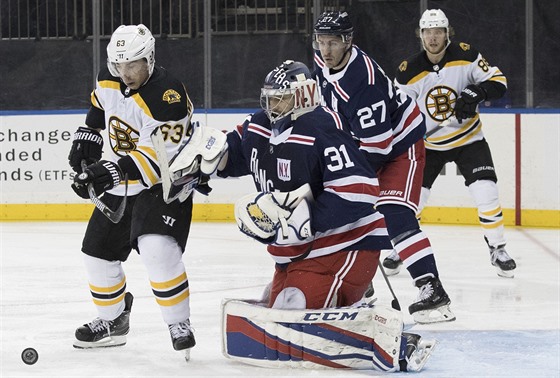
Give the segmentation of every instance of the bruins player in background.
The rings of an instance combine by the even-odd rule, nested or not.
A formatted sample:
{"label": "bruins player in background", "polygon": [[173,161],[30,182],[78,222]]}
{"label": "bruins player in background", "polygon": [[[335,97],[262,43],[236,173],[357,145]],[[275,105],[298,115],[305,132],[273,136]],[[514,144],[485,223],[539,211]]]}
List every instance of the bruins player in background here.
{"label": "bruins player in background", "polygon": [[[444,12],[439,9],[425,10],[420,20],[418,33],[424,50],[401,63],[397,71],[395,84],[416,100],[426,119],[427,129],[425,144],[426,148],[426,161],[419,210],[419,214],[427,202],[431,188],[445,164],[449,162],[455,162],[476,205],[485,240],[489,247],[491,264],[496,267],[498,275],[502,277],[513,277],[516,264],[505,250],[504,224],[502,211],[499,199],[496,174],[489,145],[484,137],[478,107],[481,102],[500,98],[505,94],[507,87],[506,77],[498,68],[489,64],[476,49],[465,43],[452,42],[453,31]],[[397,274],[401,264],[399,256],[392,254],[384,260],[383,265],[391,269],[393,274]]]}
{"label": "bruins player in background", "polygon": [[[168,325],[174,349],[184,352],[186,359],[195,342],[190,322],[189,285],[182,257],[186,244],[192,216],[192,194],[187,191],[168,205],[163,200],[159,166],[150,136],[156,128],[162,128],[168,157],[173,156],[188,133],[193,107],[183,84],[164,69],[155,65],[155,40],[148,28],[141,24],[121,26],[114,31],[107,48],[107,67],[102,68],[97,77],[97,84],[91,96],[91,106],[86,118],[86,127],[80,127],[75,134],[68,161],[76,173],[72,187],[81,198],[88,198],[87,184],[92,184],[96,193],[109,208],[116,209],[122,201],[125,193],[124,177],[128,177],[128,195],[124,216],[116,225],[96,208],[89,221],[82,246],[83,256],[91,293],[98,317],[77,329],[74,347],[79,348],[94,348],[124,345],[129,328],[129,320],[133,297],[127,290],[122,262],[126,261],[132,249],[137,251],[147,270],[150,284],[164,320]],[[105,139],[105,160],[100,160]],[[82,171],[82,160],[88,166]]]}

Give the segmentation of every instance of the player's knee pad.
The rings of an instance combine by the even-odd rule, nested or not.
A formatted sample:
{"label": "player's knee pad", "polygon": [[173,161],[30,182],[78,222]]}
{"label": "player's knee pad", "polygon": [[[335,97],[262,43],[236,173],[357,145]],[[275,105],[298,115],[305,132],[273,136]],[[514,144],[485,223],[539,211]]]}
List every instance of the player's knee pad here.
{"label": "player's knee pad", "polygon": [[492,210],[500,206],[499,201],[499,196],[497,184],[493,181],[489,180],[478,180],[469,185],[469,191],[474,200],[477,207],[480,211],[485,211]]}
{"label": "player's knee pad", "polygon": [[173,237],[164,235],[154,234],[141,235],[138,239],[138,247],[141,258],[148,271],[151,281],[166,281],[173,277],[183,273],[185,270],[182,261],[182,250]]}
{"label": "player's knee pad", "polygon": [[385,221],[390,238],[393,239],[397,236],[412,231],[419,230],[419,224],[415,213],[409,208],[404,206],[387,204],[389,205],[383,205],[378,207],[378,210],[384,215]]}
{"label": "player's knee pad", "polygon": [[277,296],[272,307],[278,309],[306,309],[306,299],[304,294],[299,288],[293,287],[287,287],[282,290]]}
{"label": "player's knee pad", "polygon": [[87,271],[90,283],[95,286],[104,287],[108,284],[110,286],[114,286],[125,279],[125,276],[120,261],[110,261],[102,259],[85,254],[83,254],[84,262]]}

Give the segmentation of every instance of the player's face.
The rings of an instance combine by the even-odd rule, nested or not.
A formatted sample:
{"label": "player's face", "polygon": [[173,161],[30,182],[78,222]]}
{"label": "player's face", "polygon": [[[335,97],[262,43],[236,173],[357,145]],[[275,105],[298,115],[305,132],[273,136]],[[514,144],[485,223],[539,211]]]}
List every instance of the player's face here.
{"label": "player's face", "polygon": [[139,60],[126,63],[120,63],[114,64],[117,70],[121,79],[130,89],[137,90],[143,84],[148,80],[149,74],[148,63],[144,58]]}
{"label": "player's face", "polygon": [[331,35],[317,35],[315,44],[319,49],[322,57],[325,63],[328,68],[338,68],[344,65],[343,59],[350,45],[350,41],[344,43],[341,36]]}
{"label": "player's face", "polygon": [[269,101],[269,109],[276,115],[281,115],[286,113],[292,110],[294,106],[294,96],[290,95],[286,95],[279,97],[270,97],[268,101]]}
{"label": "player's face", "polygon": [[431,28],[429,29],[423,29],[421,34],[423,43],[425,48],[429,53],[434,54],[438,54],[444,50],[446,46],[447,42],[446,28]]}

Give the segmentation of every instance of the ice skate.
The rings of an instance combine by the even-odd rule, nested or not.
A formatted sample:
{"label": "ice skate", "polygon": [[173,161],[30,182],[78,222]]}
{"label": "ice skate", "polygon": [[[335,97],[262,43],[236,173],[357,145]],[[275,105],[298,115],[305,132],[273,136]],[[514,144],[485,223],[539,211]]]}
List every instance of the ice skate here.
{"label": "ice skate", "polygon": [[75,334],[76,339],[73,345],[75,348],[82,349],[110,347],[126,345],[126,336],[129,331],[129,321],[130,313],[133,301],[133,295],[127,292],[124,299],[125,303],[125,309],[116,319],[109,321],[98,318],[76,329]]}
{"label": "ice skate", "polygon": [[399,256],[397,252],[393,249],[389,255],[383,260],[383,266],[388,277],[389,276],[395,275],[399,273],[402,265],[402,261]]}
{"label": "ice skate", "polygon": [[455,316],[449,307],[450,303],[450,300],[439,279],[432,277],[427,277],[416,281],[416,285],[419,289],[419,294],[416,302],[411,304],[409,307],[409,312],[413,317],[415,322],[422,324],[451,321],[455,320]]}
{"label": "ice skate", "polygon": [[373,285],[373,282],[370,282],[365,292],[364,293],[363,297],[366,301],[369,300],[373,299],[375,292]]}
{"label": "ice skate", "polygon": [[501,245],[496,247],[489,246],[490,250],[491,263],[496,269],[498,276],[506,278],[514,278],[514,271],[516,268],[516,264],[514,260],[509,256],[505,249],[505,245]]}
{"label": "ice skate", "polygon": [[422,370],[433,350],[437,344],[437,340],[427,340],[421,337],[420,335],[412,333],[407,333],[403,332],[402,336],[407,338],[407,342],[405,355],[405,359],[399,360],[400,371],[409,372],[417,372]]}
{"label": "ice skate", "polygon": [[169,328],[173,346],[174,349],[182,353],[186,361],[190,361],[190,349],[196,345],[195,339],[191,325],[188,318],[186,321],[173,324],[168,326]]}

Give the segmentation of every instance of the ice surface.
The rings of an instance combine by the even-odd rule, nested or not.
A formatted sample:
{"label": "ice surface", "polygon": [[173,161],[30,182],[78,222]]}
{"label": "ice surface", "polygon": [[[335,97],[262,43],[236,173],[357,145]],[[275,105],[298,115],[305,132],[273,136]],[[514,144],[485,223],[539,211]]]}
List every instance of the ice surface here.
{"label": "ice surface", "polygon": [[[172,348],[169,335],[150,290],[145,269],[135,252],[124,265],[128,289],[135,297],[131,318],[131,329],[126,346],[99,350],[77,350],[72,347],[74,329],[97,316],[89,293],[80,251],[81,241],[86,224],[81,222],[15,222],[0,223],[1,237],[1,348],[0,377],[259,377],[265,376],[346,377],[376,376],[454,377],[560,377],[560,230],[553,229],[506,228],[507,251],[519,264],[514,279],[499,278],[490,263],[489,254],[479,227],[423,225],[433,245],[442,281],[452,301],[451,307],[457,317],[455,322],[430,325],[413,325],[413,331],[438,340],[439,344],[421,373],[378,373],[373,371],[268,369],[250,366],[226,359],[221,352],[220,304],[223,298],[257,298],[272,276],[273,264],[262,245],[241,234],[234,223],[194,223],[184,257],[190,284],[192,320],[197,340],[189,364]],[[406,309],[418,294],[407,272],[390,278],[402,308]],[[390,305],[391,295],[379,271],[374,281],[378,302]],[[20,353],[27,347],[34,347],[39,353],[38,363],[32,365],[23,364]],[[405,309],[405,322],[411,325],[412,319]]]}

